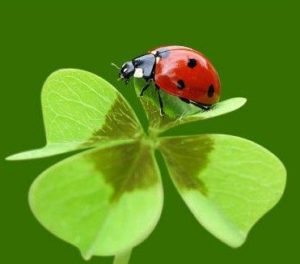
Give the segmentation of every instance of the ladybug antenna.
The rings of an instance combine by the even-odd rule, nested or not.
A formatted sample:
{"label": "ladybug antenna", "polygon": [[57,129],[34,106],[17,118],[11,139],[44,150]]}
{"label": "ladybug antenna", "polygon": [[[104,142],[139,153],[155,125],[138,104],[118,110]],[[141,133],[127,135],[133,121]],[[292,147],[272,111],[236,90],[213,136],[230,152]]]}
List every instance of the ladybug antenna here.
{"label": "ladybug antenna", "polygon": [[119,70],[122,68],[120,67],[114,63],[112,61],[111,66],[112,66]]}

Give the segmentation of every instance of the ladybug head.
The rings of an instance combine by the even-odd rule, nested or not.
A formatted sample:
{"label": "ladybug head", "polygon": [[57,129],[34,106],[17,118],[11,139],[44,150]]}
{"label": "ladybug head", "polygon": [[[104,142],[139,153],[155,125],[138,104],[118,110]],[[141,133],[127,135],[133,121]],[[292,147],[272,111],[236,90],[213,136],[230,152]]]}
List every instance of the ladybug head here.
{"label": "ladybug head", "polygon": [[120,71],[119,75],[121,79],[124,79],[126,83],[127,83],[130,78],[134,75],[135,69],[135,68],[132,62],[131,61],[127,61],[129,62],[124,63],[121,68]]}

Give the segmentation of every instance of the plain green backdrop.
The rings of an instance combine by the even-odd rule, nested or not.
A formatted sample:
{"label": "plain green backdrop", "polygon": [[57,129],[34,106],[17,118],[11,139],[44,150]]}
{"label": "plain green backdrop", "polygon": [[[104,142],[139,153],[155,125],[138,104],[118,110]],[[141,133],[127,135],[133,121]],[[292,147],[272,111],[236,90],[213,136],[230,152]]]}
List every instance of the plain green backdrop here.
{"label": "plain green backdrop", "polygon": [[[287,189],[281,202],[253,228],[245,245],[238,249],[231,249],[217,240],[199,225],[185,206],[169,180],[166,168],[159,157],[165,189],[165,206],[161,220],[150,238],[135,249],[131,263],[229,263],[281,263],[291,259],[299,259],[299,174],[296,170],[299,155],[296,151],[299,133],[298,98],[300,94],[299,79],[299,8],[294,1],[182,1],[98,1],[12,1],[0,4],[0,75],[1,109],[0,202],[1,208],[0,223],[0,262],[9,264],[22,263],[70,263],[75,264],[84,263],[77,249],[48,233],[35,219],[31,213],[27,201],[27,193],[30,185],[37,175],[50,165],[68,155],[45,159],[17,162],[6,162],[3,157],[16,152],[41,146],[45,143],[40,102],[40,93],[43,82],[50,73],[61,68],[79,68],[96,73],[113,83],[130,102],[146,126],[146,121],[143,111],[132,87],[117,82],[117,71],[110,66],[111,61],[119,64],[152,48],[162,45],[174,44],[190,46],[201,51],[209,57],[219,72],[223,87],[222,99],[241,95],[248,98],[246,106],[236,112],[210,120],[186,125],[171,130],[166,134],[226,133],[248,138],[264,146],[276,154],[286,165],[288,173]],[[112,259],[95,257],[89,263],[111,263]]]}

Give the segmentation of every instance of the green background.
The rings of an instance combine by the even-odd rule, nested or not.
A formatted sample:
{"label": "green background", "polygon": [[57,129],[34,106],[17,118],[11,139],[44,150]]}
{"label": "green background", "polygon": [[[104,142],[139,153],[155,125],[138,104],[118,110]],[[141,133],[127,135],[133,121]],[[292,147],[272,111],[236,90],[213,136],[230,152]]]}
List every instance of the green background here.
{"label": "green background", "polygon": [[[248,97],[247,105],[236,112],[210,120],[186,125],[170,130],[167,135],[196,134],[204,132],[233,134],[250,139],[264,146],[276,154],[286,165],[288,173],[288,182],[285,194],[279,204],[254,227],[245,245],[238,249],[232,249],[221,243],[200,226],[187,209],[174,189],[159,155],[165,189],[165,206],[161,220],[151,237],[134,251],[131,263],[218,263],[222,261],[230,263],[278,263],[299,258],[298,240],[299,234],[299,197],[297,193],[300,182],[299,175],[296,171],[299,120],[297,103],[300,92],[299,81],[299,40],[299,11],[295,1],[193,1],[108,1],[93,1],[31,1],[1,3],[0,8],[1,124],[1,153],[0,158],[1,248],[0,263],[84,263],[77,250],[49,233],[34,219],[27,202],[27,194],[30,184],[41,171],[67,155],[34,161],[4,162],[4,157],[13,153],[42,146],[45,142],[40,104],[40,93],[43,82],[50,73],[61,68],[79,68],[96,73],[108,80],[118,88],[130,102],[146,126],[146,121],[143,111],[131,85],[127,87],[116,80],[118,72],[110,66],[111,61],[119,64],[152,48],[162,45],[174,44],[190,46],[201,51],[209,57],[219,72],[223,87],[222,99],[240,96]],[[90,263],[111,263],[112,258],[93,258]]]}

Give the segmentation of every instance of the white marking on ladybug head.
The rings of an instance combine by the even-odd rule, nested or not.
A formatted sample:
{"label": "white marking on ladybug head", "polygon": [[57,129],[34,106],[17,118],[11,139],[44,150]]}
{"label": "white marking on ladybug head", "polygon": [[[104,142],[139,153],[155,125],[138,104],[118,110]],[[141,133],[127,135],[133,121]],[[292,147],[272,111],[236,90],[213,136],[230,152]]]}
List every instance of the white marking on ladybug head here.
{"label": "white marking on ladybug head", "polygon": [[144,76],[143,71],[143,69],[141,68],[135,68],[134,77],[137,78],[142,78]]}

